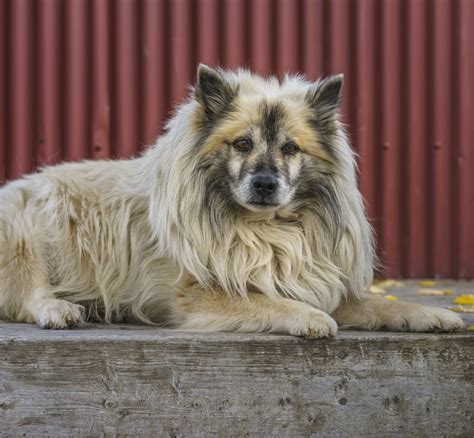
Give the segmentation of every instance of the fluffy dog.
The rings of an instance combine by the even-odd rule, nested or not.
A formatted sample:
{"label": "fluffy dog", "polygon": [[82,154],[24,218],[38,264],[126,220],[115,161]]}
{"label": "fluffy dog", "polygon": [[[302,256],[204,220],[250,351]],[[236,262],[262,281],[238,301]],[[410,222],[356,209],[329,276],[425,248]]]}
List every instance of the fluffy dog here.
{"label": "fluffy dog", "polygon": [[15,321],[35,323],[42,327],[60,329],[77,325],[85,315],[107,321],[135,320],[190,330],[218,331],[275,332],[319,338],[336,335],[338,325],[361,328],[421,331],[449,331],[463,327],[460,318],[450,311],[367,296],[363,292],[372,281],[373,261],[372,236],[357,186],[354,158],[338,117],[343,79],[337,75],[312,84],[299,76],[286,77],[281,82],[274,78],[263,78],[243,70],[232,72],[199,66],[196,85],[188,100],[168,123],[165,134],[141,156],[132,160],[87,162],[54,166],[8,184],[0,192],[0,316]]}

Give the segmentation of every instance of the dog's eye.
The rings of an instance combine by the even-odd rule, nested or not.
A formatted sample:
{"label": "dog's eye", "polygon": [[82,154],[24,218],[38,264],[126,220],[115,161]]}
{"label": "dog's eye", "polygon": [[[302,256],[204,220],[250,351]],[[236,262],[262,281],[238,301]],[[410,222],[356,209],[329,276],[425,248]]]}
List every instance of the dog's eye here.
{"label": "dog's eye", "polygon": [[284,144],[283,147],[281,149],[284,154],[288,155],[292,155],[296,154],[299,150],[299,148],[295,143],[291,142]]}
{"label": "dog's eye", "polygon": [[247,139],[237,139],[233,144],[235,148],[239,151],[243,152],[247,152],[251,150],[252,148],[252,144],[251,140]]}

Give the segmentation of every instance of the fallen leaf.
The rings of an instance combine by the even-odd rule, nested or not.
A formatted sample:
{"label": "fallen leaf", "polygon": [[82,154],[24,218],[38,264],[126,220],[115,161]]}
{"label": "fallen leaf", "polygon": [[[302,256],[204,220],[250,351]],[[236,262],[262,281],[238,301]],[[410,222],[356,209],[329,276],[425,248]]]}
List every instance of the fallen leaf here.
{"label": "fallen leaf", "polygon": [[467,328],[468,331],[474,331],[474,324],[473,324],[469,326]]}
{"label": "fallen leaf", "polygon": [[453,295],[454,291],[450,289],[444,289],[440,290],[436,289],[419,289],[416,293],[417,295],[422,296],[438,296]]}
{"label": "fallen leaf", "polygon": [[464,294],[455,298],[453,302],[456,304],[467,304],[474,305],[474,295],[472,294]]}
{"label": "fallen leaf", "polygon": [[386,295],[385,298],[390,301],[394,301],[398,300],[398,297],[393,295]]}
{"label": "fallen leaf", "polygon": [[377,286],[381,288],[387,289],[388,288],[394,288],[403,287],[404,284],[395,280],[391,279],[387,279],[380,282],[376,283]]}
{"label": "fallen leaf", "polygon": [[385,294],[385,289],[378,287],[380,286],[375,285],[371,285],[369,289],[370,293],[375,294]]}
{"label": "fallen leaf", "polygon": [[454,312],[461,313],[474,313],[474,305],[459,305],[457,306],[449,307],[448,309]]}
{"label": "fallen leaf", "polygon": [[436,282],[433,280],[423,280],[418,282],[418,285],[424,287],[431,287],[436,286]]}

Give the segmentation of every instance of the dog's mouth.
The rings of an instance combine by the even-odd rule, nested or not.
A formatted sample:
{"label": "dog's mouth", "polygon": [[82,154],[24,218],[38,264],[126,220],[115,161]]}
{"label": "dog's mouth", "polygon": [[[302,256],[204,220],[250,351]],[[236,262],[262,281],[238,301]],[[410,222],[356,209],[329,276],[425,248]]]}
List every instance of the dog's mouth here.
{"label": "dog's mouth", "polygon": [[253,206],[262,208],[277,207],[279,206],[279,203],[265,200],[262,200],[258,201],[249,201],[247,202],[248,204]]}
{"label": "dog's mouth", "polygon": [[249,210],[255,212],[270,211],[278,209],[281,205],[277,202],[268,200],[250,200],[246,201],[244,206]]}

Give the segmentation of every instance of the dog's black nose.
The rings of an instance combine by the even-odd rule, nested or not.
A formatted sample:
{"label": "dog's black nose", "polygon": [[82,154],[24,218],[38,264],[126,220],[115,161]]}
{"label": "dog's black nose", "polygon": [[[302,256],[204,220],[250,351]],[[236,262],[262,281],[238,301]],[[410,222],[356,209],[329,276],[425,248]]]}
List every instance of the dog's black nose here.
{"label": "dog's black nose", "polygon": [[255,192],[263,198],[272,194],[277,190],[278,186],[278,179],[270,175],[257,175],[253,177],[252,182]]}

